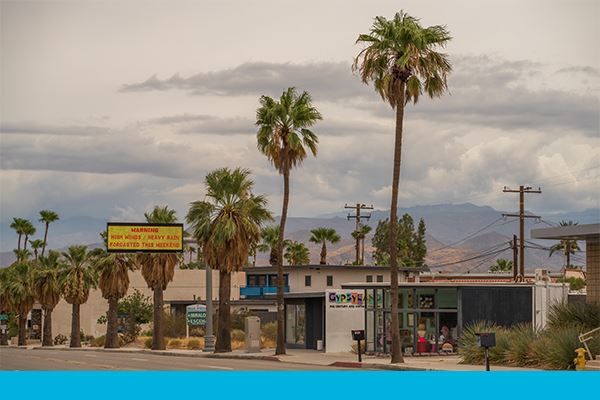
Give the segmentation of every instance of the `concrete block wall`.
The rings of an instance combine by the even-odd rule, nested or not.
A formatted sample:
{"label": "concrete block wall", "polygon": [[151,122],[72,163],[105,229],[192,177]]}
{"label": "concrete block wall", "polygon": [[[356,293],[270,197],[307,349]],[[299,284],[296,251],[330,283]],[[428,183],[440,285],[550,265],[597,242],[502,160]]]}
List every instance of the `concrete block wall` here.
{"label": "concrete block wall", "polygon": [[586,240],[586,271],[587,283],[586,288],[587,294],[586,301],[589,303],[596,303],[600,304],[600,240]]}

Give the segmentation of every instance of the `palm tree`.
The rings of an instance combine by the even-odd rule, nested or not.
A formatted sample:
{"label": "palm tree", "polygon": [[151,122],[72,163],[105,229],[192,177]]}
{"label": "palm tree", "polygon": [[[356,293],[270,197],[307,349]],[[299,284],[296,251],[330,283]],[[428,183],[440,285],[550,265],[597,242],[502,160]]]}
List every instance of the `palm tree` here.
{"label": "palm tree", "polygon": [[[566,266],[565,267],[565,274],[567,269],[571,266],[570,261],[570,256],[580,249],[576,240],[568,239],[563,239],[558,243],[550,247],[549,257],[551,257],[556,251],[564,253]],[[563,220],[558,224],[561,226],[574,226],[579,224],[576,222]]]}
{"label": "palm tree", "polygon": [[17,249],[13,249],[13,252],[15,255],[17,262],[22,261],[27,261],[31,256],[31,251],[28,249],[23,249],[19,250]]}
{"label": "palm tree", "polygon": [[40,255],[44,256],[45,250],[47,243],[47,233],[48,235],[49,224],[58,220],[59,220],[59,216],[56,212],[49,210],[43,210],[39,212],[40,216],[40,217],[39,221],[44,223],[45,225],[45,229],[43,242],[44,244],[42,248],[42,254]]}
{"label": "palm tree", "polygon": [[80,305],[86,303],[91,288],[96,288],[97,284],[97,275],[95,269],[91,266],[92,255],[87,250],[86,246],[80,245],[74,245],[69,247],[67,252],[62,253],[66,263],[65,267],[61,274],[61,281],[63,285],[63,295],[68,304],[72,304],[72,319],[70,343],[70,347],[81,347],[80,326]]}
{"label": "palm tree", "polygon": [[[0,313],[7,314],[11,309],[9,300],[8,287],[9,282],[8,279],[9,268],[0,268]],[[0,346],[4,346],[8,345],[8,335],[6,331],[2,331],[0,334]]]}
{"label": "palm tree", "polygon": [[36,229],[30,221],[26,220],[26,221],[23,228],[23,234],[25,235],[24,240],[24,245],[23,249],[26,250],[27,248],[28,238],[36,233]]}
{"label": "palm tree", "polygon": [[17,250],[20,251],[21,249],[21,238],[24,232],[27,220],[22,218],[13,218],[13,222],[11,223],[10,228],[14,229],[18,236],[18,245]]}
{"label": "palm tree", "polygon": [[[148,286],[153,292],[153,327],[152,350],[165,350],[163,326],[163,292],[167,289],[168,283],[173,280],[175,267],[178,263],[180,259],[180,255],[173,253],[146,253],[137,255],[136,260],[137,265],[141,266],[141,272]],[[145,213],[146,221],[151,224],[171,224],[177,222],[176,211],[167,207],[163,207],[155,206],[153,210],[149,213]]]}
{"label": "palm tree", "polygon": [[355,231],[352,232],[352,236],[359,241],[361,248],[361,256],[359,262],[360,265],[364,265],[365,241],[366,235],[373,229],[369,226],[360,224],[359,230]]}
{"label": "palm tree", "polygon": [[42,342],[42,346],[53,346],[52,323],[52,313],[59,301],[63,289],[60,277],[60,271],[63,266],[60,261],[60,252],[50,251],[46,257],[43,256],[37,259],[37,267],[34,273],[34,287],[37,300],[41,303],[44,313]]}
{"label": "palm tree", "polygon": [[432,98],[440,96],[447,90],[446,76],[451,70],[451,65],[446,55],[435,51],[436,48],[443,48],[452,37],[444,26],[422,27],[419,20],[399,11],[390,21],[381,16],[376,17],[369,33],[359,35],[356,43],[366,44],[354,60],[353,70],[359,74],[364,84],[374,83],[374,88],[381,96],[396,111],[396,120],[392,188],[390,220],[390,255],[392,312],[392,363],[402,362],[401,345],[399,330],[398,307],[398,268],[396,238],[397,234],[397,214],[402,142],[404,109],[406,104],[411,101],[415,104],[424,92]]}
{"label": "palm tree", "polygon": [[286,246],[285,259],[288,261],[289,265],[304,265],[309,264],[310,260],[310,254],[309,250],[303,243],[295,241],[287,241]]}
{"label": "palm tree", "polygon": [[502,259],[497,259],[495,264],[490,267],[489,271],[492,272],[502,273],[503,272],[509,272],[513,270],[513,262],[509,260],[500,258]]}
{"label": "palm tree", "polygon": [[277,265],[277,248],[279,237],[279,225],[270,225],[262,228],[261,233],[261,242],[257,246],[257,250],[263,252],[270,252],[269,263],[273,266]]}
{"label": "palm tree", "polygon": [[249,178],[250,170],[237,168],[233,170],[222,168],[211,172],[205,177],[206,200],[192,202],[186,218],[193,230],[193,234],[197,241],[202,244],[205,261],[210,267],[219,270],[219,292],[218,329],[215,348],[215,352],[231,352],[230,319],[231,272],[238,271],[247,263],[251,248],[260,240],[261,224],[274,219],[266,208],[267,200],[263,195],[252,195],[253,181]]}
{"label": "palm tree", "polygon": [[36,261],[38,260],[38,252],[39,248],[42,248],[44,243],[43,240],[39,239],[35,239],[37,240],[29,240],[30,245],[31,243],[31,248],[32,248],[34,252],[34,256]]}
{"label": "palm tree", "polygon": [[98,275],[98,286],[102,292],[102,296],[108,301],[109,308],[107,314],[107,328],[104,348],[119,348],[119,343],[117,330],[118,326],[118,301],[125,296],[129,288],[130,282],[128,272],[134,269],[134,263],[131,257],[125,254],[119,253],[109,253],[104,250],[95,252],[93,264],[97,271]]}
{"label": "palm tree", "polygon": [[326,245],[327,242],[334,244],[339,242],[341,238],[340,237],[333,228],[322,227],[311,230],[311,236],[309,240],[311,242],[319,244],[322,244],[322,247],[320,255],[320,264],[325,265],[326,263],[327,252]]}
{"label": "palm tree", "polygon": [[295,88],[289,88],[282,93],[279,102],[268,96],[263,96],[259,99],[261,105],[257,111],[256,124],[259,128],[257,135],[258,150],[265,155],[283,177],[284,190],[282,210],[277,248],[277,338],[276,355],[285,354],[284,313],[283,253],[284,245],[284,238],[289,199],[289,178],[291,169],[300,165],[307,156],[307,149],[316,157],[319,138],[310,129],[322,116],[312,104],[311,96],[306,92],[298,95]]}
{"label": "palm tree", "polygon": [[18,313],[18,346],[26,346],[26,330],[27,316],[33,307],[35,300],[35,296],[33,282],[33,272],[32,263],[28,261],[18,261],[10,266],[7,275],[8,285],[6,290],[11,308]]}

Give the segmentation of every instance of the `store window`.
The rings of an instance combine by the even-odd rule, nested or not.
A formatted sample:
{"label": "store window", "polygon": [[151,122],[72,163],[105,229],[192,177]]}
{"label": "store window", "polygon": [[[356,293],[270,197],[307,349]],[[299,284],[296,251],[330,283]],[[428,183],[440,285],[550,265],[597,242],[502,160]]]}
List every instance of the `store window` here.
{"label": "store window", "polygon": [[286,343],[291,344],[305,344],[305,304],[288,304],[286,307]]}
{"label": "store window", "polygon": [[247,275],[247,286],[252,287],[258,286],[257,285],[257,276],[255,275]]}
{"label": "store window", "polygon": [[436,308],[435,305],[435,289],[431,288],[423,288],[421,289],[417,289],[417,308],[422,309],[432,309]]}
{"label": "store window", "polygon": [[306,275],[305,278],[305,286],[310,287],[311,285],[311,277],[310,275]]}
{"label": "store window", "polygon": [[373,276],[371,275],[367,275],[366,278],[366,282],[369,283],[373,282]]}
{"label": "store window", "polygon": [[377,275],[376,278],[377,282],[383,282],[383,275]]}
{"label": "store window", "polygon": [[438,304],[438,308],[443,309],[457,309],[457,288],[439,288],[437,292]]}
{"label": "store window", "polygon": [[333,276],[327,276],[326,279],[326,283],[328,287],[333,286]]}
{"label": "store window", "polygon": [[374,308],[374,290],[372,289],[366,289],[366,296],[367,302],[366,300],[367,306],[367,308]]}

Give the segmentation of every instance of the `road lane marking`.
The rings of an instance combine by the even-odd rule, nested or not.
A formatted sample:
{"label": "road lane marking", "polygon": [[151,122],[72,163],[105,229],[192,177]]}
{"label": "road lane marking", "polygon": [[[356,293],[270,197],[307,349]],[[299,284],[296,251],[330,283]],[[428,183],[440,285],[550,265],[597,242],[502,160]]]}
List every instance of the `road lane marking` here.
{"label": "road lane marking", "polygon": [[84,354],[85,357],[98,357],[97,355],[93,354]]}
{"label": "road lane marking", "polygon": [[[204,365],[203,367],[215,369],[226,370],[232,370],[235,369],[230,367],[214,366],[208,365]],[[198,365],[201,366],[203,365]]]}
{"label": "road lane marking", "polygon": [[131,358],[131,360],[144,362],[148,362],[149,361],[148,359],[138,358]]}

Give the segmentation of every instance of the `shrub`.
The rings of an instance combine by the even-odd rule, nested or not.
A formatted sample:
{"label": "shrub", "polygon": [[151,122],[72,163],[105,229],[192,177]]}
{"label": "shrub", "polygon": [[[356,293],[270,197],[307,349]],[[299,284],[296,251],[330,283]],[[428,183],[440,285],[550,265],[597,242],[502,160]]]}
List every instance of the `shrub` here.
{"label": "shrub", "polygon": [[580,326],[582,331],[590,330],[600,326],[600,304],[576,303],[558,303],[551,306],[548,317],[548,324],[549,328],[569,327],[574,326]]}
{"label": "shrub", "polygon": [[140,333],[140,336],[152,337],[153,335],[153,330],[146,330],[148,331],[144,331]]}
{"label": "shrub", "polygon": [[105,343],[105,335],[103,335],[91,340],[90,342],[90,346],[93,347],[103,347]]}
{"label": "shrub", "polygon": [[181,341],[178,339],[173,339],[168,342],[168,347],[170,348],[174,348],[176,349],[180,347],[181,345]]}
{"label": "shrub", "polygon": [[64,335],[60,334],[58,334],[54,339],[54,343],[55,345],[59,345],[66,344],[67,343],[69,339]]}
{"label": "shrub", "polygon": [[151,337],[149,338],[148,338],[144,341],[144,345],[145,347],[150,349],[152,348],[152,344],[153,338]]}
{"label": "shrub", "polygon": [[[358,354],[358,345],[355,343],[353,343],[351,347],[351,352],[355,354]],[[364,341],[361,341],[360,344],[361,354],[365,354],[366,344]]]}
{"label": "shrub", "polygon": [[477,345],[477,337],[474,333],[483,332],[496,332],[499,328],[494,324],[483,321],[477,321],[467,326],[459,339],[459,353],[462,357],[462,363],[471,364],[481,364],[485,362],[485,350]]}
{"label": "shrub", "polygon": [[231,337],[232,341],[237,341],[241,342],[245,341],[245,333],[243,330],[237,329],[232,329],[231,332]]}
{"label": "shrub", "polygon": [[518,324],[510,332],[509,336],[510,340],[508,347],[505,353],[505,363],[512,366],[519,366],[523,367],[536,365],[536,360],[531,358],[530,355],[532,344],[539,338],[540,332],[536,329],[533,328],[531,324]]}
{"label": "shrub", "polygon": [[165,313],[163,315],[163,332],[164,336],[168,337],[179,338],[185,337],[186,333],[186,315],[171,314]]}
{"label": "shrub", "polygon": [[187,348],[191,350],[196,350],[201,349],[201,345],[199,340],[197,339],[189,339],[187,344]]}
{"label": "shrub", "polygon": [[576,327],[563,327],[544,332],[540,338],[533,343],[532,350],[532,359],[538,361],[538,365],[546,369],[574,369],[573,360],[575,357],[575,349],[582,347],[578,339],[579,329]]}
{"label": "shrub", "polygon": [[262,336],[267,340],[269,340],[276,341],[277,333],[277,323],[275,322],[271,322],[263,325],[261,329]]}

